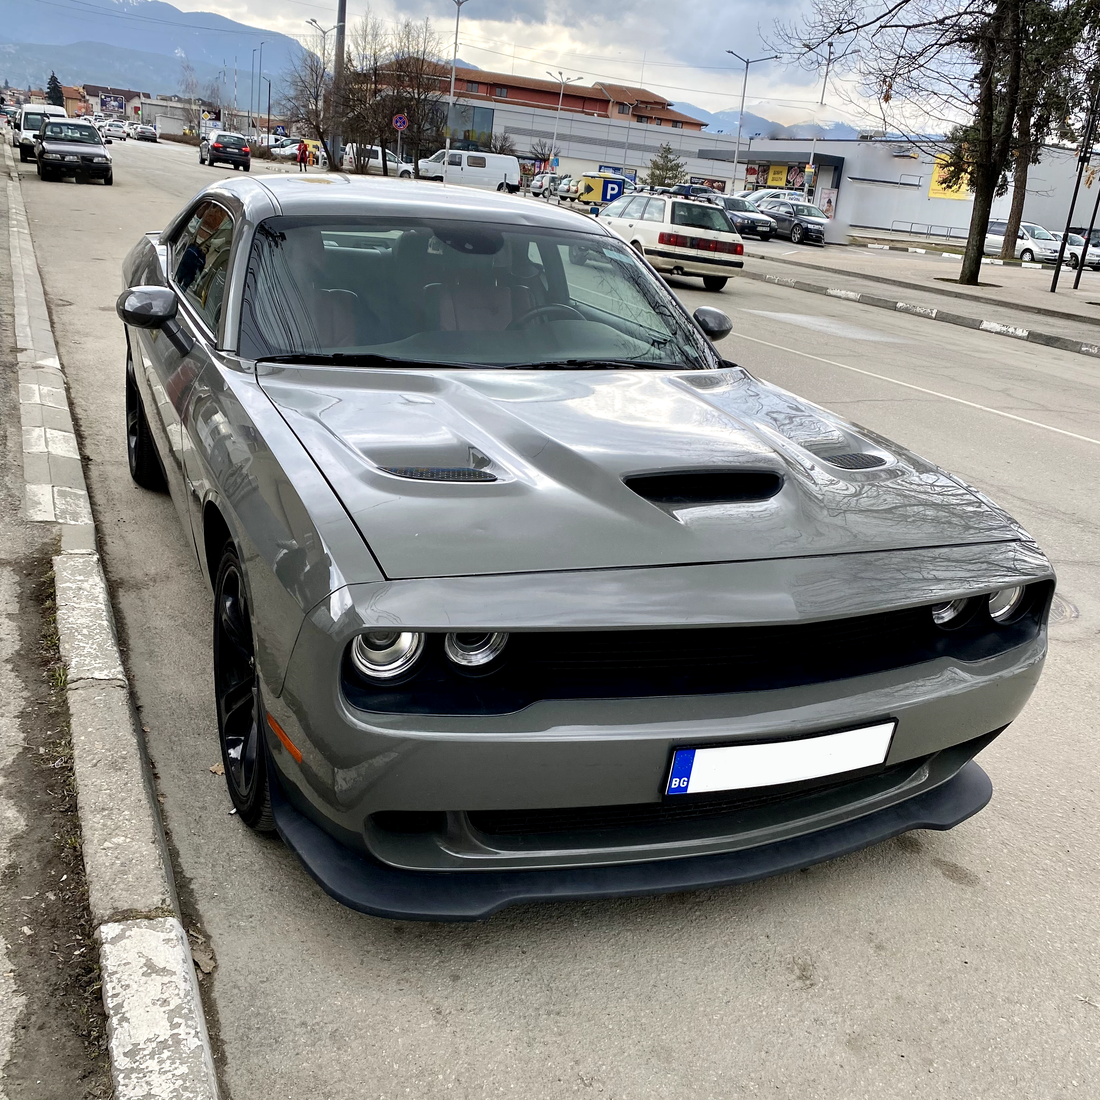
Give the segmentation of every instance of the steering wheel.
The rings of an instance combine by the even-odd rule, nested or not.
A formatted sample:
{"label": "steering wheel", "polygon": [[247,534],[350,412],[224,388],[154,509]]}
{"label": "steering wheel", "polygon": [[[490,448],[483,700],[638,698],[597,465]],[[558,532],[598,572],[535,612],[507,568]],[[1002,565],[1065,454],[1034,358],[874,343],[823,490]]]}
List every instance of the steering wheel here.
{"label": "steering wheel", "polygon": [[556,314],[562,319],[569,319],[584,320],[583,315],[572,306],[561,303],[554,303],[533,308],[511,322],[506,328],[513,329],[524,327],[536,319],[549,320],[551,316]]}

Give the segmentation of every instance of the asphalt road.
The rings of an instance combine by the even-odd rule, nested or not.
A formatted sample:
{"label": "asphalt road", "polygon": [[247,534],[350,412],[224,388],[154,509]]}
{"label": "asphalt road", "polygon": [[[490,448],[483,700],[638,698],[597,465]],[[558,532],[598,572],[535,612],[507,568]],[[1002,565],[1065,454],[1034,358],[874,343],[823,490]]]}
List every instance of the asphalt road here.
{"label": "asphalt road", "polygon": [[753,371],[911,446],[985,490],[1028,526],[1058,566],[1062,592],[1047,671],[1026,713],[981,757],[997,788],[990,807],[949,834],[919,833],[805,872],[745,887],[658,899],[515,908],[479,925],[407,925],[362,917],[326,898],[279,842],[256,838],[232,815],[223,782],[208,771],[218,760],[209,650],[210,598],[168,499],[135,488],[126,472],[123,429],[124,339],[113,311],[122,257],[142,232],[160,227],[196,190],[227,170],[200,168],[190,147],[115,145],[115,187],[44,184],[22,165],[25,198],[89,467],[88,475],[128,664],[159,780],[185,906],[211,939],[218,966],[203,986],[227,1096],[234,1100],[470,1097],[776,1098],[836,1100],[883,1098],[1058,1100],[1100,1093],[1100,912],[1098,908],[1097,627],[1100,611],[1098,367],[1086,358],[741,279],[710,295],[689,280],[674,283],[688,305],[721,305],[735,321],[723,352]]}

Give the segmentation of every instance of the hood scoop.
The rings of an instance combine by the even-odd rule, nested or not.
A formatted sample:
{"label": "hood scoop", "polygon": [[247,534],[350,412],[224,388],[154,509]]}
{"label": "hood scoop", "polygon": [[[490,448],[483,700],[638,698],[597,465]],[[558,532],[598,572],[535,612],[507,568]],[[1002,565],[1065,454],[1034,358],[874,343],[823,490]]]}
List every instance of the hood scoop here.
{"label": "hood scoop", "polygon": [[412,480],[443,482],[494,482],[499,479],[492,473],[486,470],[467,467],[389,466],[380,467],[383,472],[397,477]]}
{"label": "hood scoop", "polygon": [[628,476],[623,479],[627,487],[647,501],[662,508],[677,508],[763,501],[775,496],[782,487],[783,479],[779,474],[765,471],[708,469],[710,470],[685,470]]}

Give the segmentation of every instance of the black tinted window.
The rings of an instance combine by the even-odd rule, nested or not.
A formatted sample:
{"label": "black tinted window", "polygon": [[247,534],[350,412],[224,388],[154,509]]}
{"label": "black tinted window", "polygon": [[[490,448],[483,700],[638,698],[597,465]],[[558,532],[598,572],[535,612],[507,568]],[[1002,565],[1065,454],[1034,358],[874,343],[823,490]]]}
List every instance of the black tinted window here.
{"label": "black tinted window", "polygon": [[232,218],[224,208],[208,201],[197,208],[173,246],[174,281],[187,299],[204,319],[212,331],[217,332],[224,298],[233,228]]}
{"label": "black tinted window", "polygon": [[674,202],[671,221],[673,225],[726,232],[734,232],[733,228],[725,211],[721,207],[696,203]]}

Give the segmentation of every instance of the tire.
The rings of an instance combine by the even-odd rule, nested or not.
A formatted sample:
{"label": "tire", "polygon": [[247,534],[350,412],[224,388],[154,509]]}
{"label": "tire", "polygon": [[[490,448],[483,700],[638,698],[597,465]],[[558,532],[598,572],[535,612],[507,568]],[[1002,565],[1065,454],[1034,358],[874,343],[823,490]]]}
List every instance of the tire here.
{"label": "tire", "polygon": [[631,246],[636,252],[640,256],[644,258],[645,255],[643,245],[638,241],[631,242]]}
{"label": "tire", "polygon": [[29,158],[25,149],[21,144],[19,147],[20,162],[25,163],[29,160]]}
{"label": "tire", "polygon": [[1068,255],[1068,262],[1071,269],[1077,269],[1079,265],[1079,259],[1075,253],[1070,252]]}
{"label": "tire", "polygon": [[706,290],[715,292],[720,291],[724,288],[728,280],[727,277],[715,276],[703,276],[703,283]]}
{"label": "tire", "polygon": [[761,242],[766,242],[771,240],[772,234],[770,233],[761,233],[758,235]]}
{"label": "tire", "polygon": [[218,731],[227,788],[238,815],[247,826],[260,833],[274,831],[264,730],[264,715],[255,663],[255,652],[247,590],[242,566],[234,546],[228,542],[223,550],[214,588],[213,659]]}
{"label": "tire", "polygon": [[125,401],[126,409],[126,436],[128,465],[133,482],[150,491],[163,492],[167,487],[163,470],[152,439],[135,377],[132,358],[127,356]]}
{"label": "tire", "polygon": [[250,171],[250,163],[247,163],[242,166],[243,167],[243,171],[248,172]]}
{"label": "tire", "polygon": [[113,170],[105,176],[103,181],[106,186],[113,186]]}
{"label": "tire", "polygon": [[797,223],[791,226],[790,236],[791,242],[797,244],[802,242],[804,235],[804,231],[802,226]]}
{"label": "tire", "polygon": [[205,162],[203,155],[200,150],[199,157],[199,164],[204,166]]}
{"label": "tire", "polygon": [[41,162],[36,160],[36,173],[40,179],[43,178],[42,166]]}
{"label": "tire", "polygon": [[1022,262],[1028,262],[1026,263],[1034,262],[1034,255],[1033,251],[1029,249],[1026,249],[1021,252],[1020,258]]}

